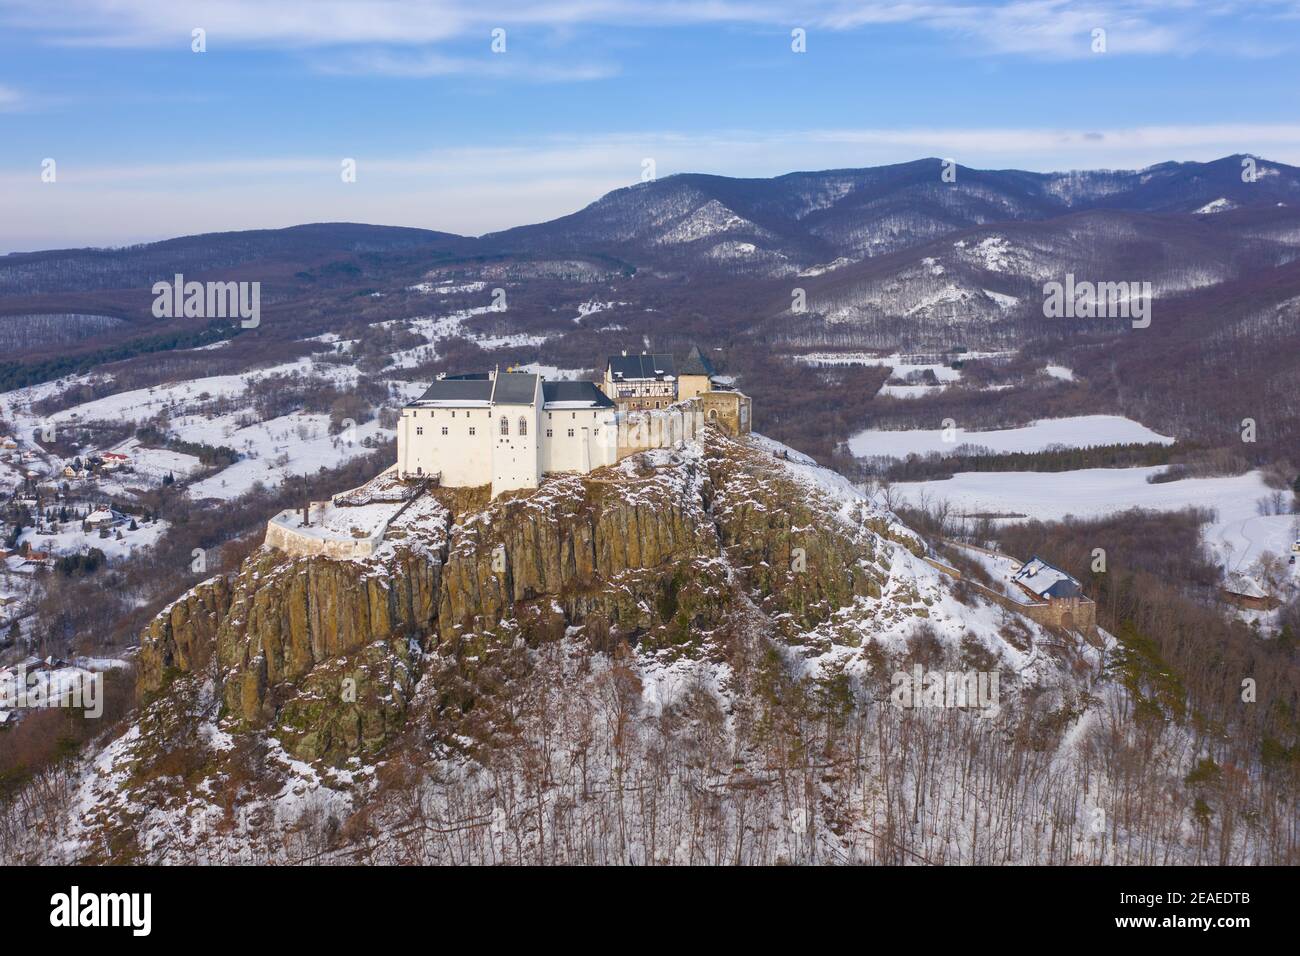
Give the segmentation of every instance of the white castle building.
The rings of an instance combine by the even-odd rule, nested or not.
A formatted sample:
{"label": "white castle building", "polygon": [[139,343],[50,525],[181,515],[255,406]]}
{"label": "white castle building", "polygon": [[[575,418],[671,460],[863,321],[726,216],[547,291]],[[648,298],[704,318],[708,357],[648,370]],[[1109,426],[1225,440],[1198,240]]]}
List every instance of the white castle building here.
{"label": "white castle building", "polygon": [[[546,381],[538,374],[510,371],[438,377],[423,395],[404,406],[398,426],[398,477],[408,480],[431,479],[446,487],[491,486],[492,494],[537,487],[545,474],[569,472],[586,473],[648,448],[664,447],[695,438],[709,422],[736,434],[750,431],[750,399],[742,393],[713,381],[711,365],[688,359],[687,370],[680,376],[672,373],[671,356],[649,356],[645,362],[650,371],[641,373],[625,355],[610,358],[602,385],[584,381]],[[634,388],[658,386],[653,399],[631,395]]]}
{"label": "white castle building", "polygon": [[543,474],[555,472],[584,472],[617,462],[617,407],[593,382],[545,381],[537,374],[507,371],[438,378],[420,398],[404,406],[398,429],[398,471],[402,478],[435,477],[441,485],[451,487],[491,485],[493,494],[537,486]]}

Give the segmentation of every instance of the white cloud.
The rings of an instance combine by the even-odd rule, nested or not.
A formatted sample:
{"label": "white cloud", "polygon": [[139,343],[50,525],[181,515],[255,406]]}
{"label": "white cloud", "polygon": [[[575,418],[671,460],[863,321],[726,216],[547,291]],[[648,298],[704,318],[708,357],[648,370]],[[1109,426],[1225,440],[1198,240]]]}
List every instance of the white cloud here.
{"label": "white cloud", "polygon": [[133,242],[201,232],[284,226],[313,221],[344,220],[420,227],[474,235],[573,213],[612,189],[639,182],[642,158],[654,157],[660,177],[679,172],[702,172],[738,176],[772,176],[796,169],[847,168],[908,161],[924,156],[952,157],[971,167],[1049,170],[1084,168],[1139,168],[1169,160],[1208,160],[1243,152],[1300,166],[1300,124],[1216,124],[1094,130],[988,128],[830,129],[759,132],[739,130],[706,135],[654,132],[546,140],[511,146],[448,148],[410,156],[357,156],[358,182],[344,185],[339,176],[341,157],[305,156],[263,160],[237,159],[88,168],[61,162],[57,184],[41,184],[38,169],[0,170],[0,190],[6,197],[6,215],[0,222],[0,250]]}
{"label": "white cloud", "polygon": [[525,79],[536,82],[568,82],[601,79],[618,74],[618,67],[603,63],[550,64],[519,56],[452,57],[428,51],[400,52],[382,49],[368,49],[315,61],[316,69],[323,73],[367,74],[414,78],[423,78],[463,73],[505,79]]}
{"label": "white cloud", "polygon": [[13,88],[2,85],[0,85],[0,112],[13,111],[21,108],[24,102],[23,97]]}
{"label": "white cloud", "polygon": [[[757,0],[453,0],[74,0],[52,5],[46,0],[0,0],[0,23],[32,32],[55,42],[130,47],[187,47],[193,27],[207,29],[210,48],[250,46],[291,48],[380,45],[412,48],[481,36],[486,50],[492,27],[566,29],[579,26],[635,27],[713,23],[840,31],[910,23],[956,40],[961,53],[998,53],[1057,58],[1091,56],[1091,30],[1107,29],[1107,53],[1189,53],[1213,44],[1219,52],[1248,52],[1252,45],[1224,39],[1222,26],[1260,33],[1253,47],[1277,49],[1277,37],[1269,32],[1270,20],[1288,15],[1285,5],[1251,3],[1247,17],[1240,2],[1224,0],[1213,5],[1142,0],[933,0],[929,3],[899,0],[805,0],[788,4]],[[434,60],[425,69],[438,70]]]}

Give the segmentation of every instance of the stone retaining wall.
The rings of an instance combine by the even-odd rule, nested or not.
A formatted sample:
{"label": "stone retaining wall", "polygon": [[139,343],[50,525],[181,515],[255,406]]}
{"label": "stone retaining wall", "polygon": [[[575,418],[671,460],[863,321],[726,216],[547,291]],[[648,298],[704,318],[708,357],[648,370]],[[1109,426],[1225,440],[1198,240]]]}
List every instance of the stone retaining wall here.
{"label": "stone retaining wall", "polygon": [[307,533],[306,529],[297,529],[273,521],[268,522],[265,544],[295,556],[323,556],[341,560],[370,557],[383,540],[383,530],[366,538],[325,538]]}

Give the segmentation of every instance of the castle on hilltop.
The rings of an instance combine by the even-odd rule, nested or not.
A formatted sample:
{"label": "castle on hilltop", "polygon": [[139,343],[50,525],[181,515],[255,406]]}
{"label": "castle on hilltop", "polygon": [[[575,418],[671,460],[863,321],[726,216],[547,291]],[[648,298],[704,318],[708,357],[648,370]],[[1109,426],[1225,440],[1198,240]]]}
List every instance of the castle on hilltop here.
{"label": "castle on hilltop", "polygon": [[397,474],[404,479],[431,479],[446,487],[491,486],[493,496],[512,490],[537,487],[543,475],[566,472],[586,473],[648,448],[667,447],[695,437],[710,423],[734,435],[751,431],[752,407],[749,397],[719,380],[709,359],[696,347],[679,368],[668,354],[610,356],[601,382],[547,381],[540,374],[510,370],[439,376],[420,397],[404,406],[399,422]]}

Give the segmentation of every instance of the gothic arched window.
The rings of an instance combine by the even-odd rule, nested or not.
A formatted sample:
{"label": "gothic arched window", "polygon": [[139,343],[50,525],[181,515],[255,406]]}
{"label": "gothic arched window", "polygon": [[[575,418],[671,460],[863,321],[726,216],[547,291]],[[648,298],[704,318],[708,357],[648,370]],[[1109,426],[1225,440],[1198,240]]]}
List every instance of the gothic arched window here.
{"label": "gothic arched window", "polygon": [[527,436],[527,421],[525,417],[521,416],[519,419],[518,434],[522,436]]}
{"label": "gothic arched window", "polygon": [[506,437],[509,433],[508,418],[503,415],[500,419],[500,434]]}

